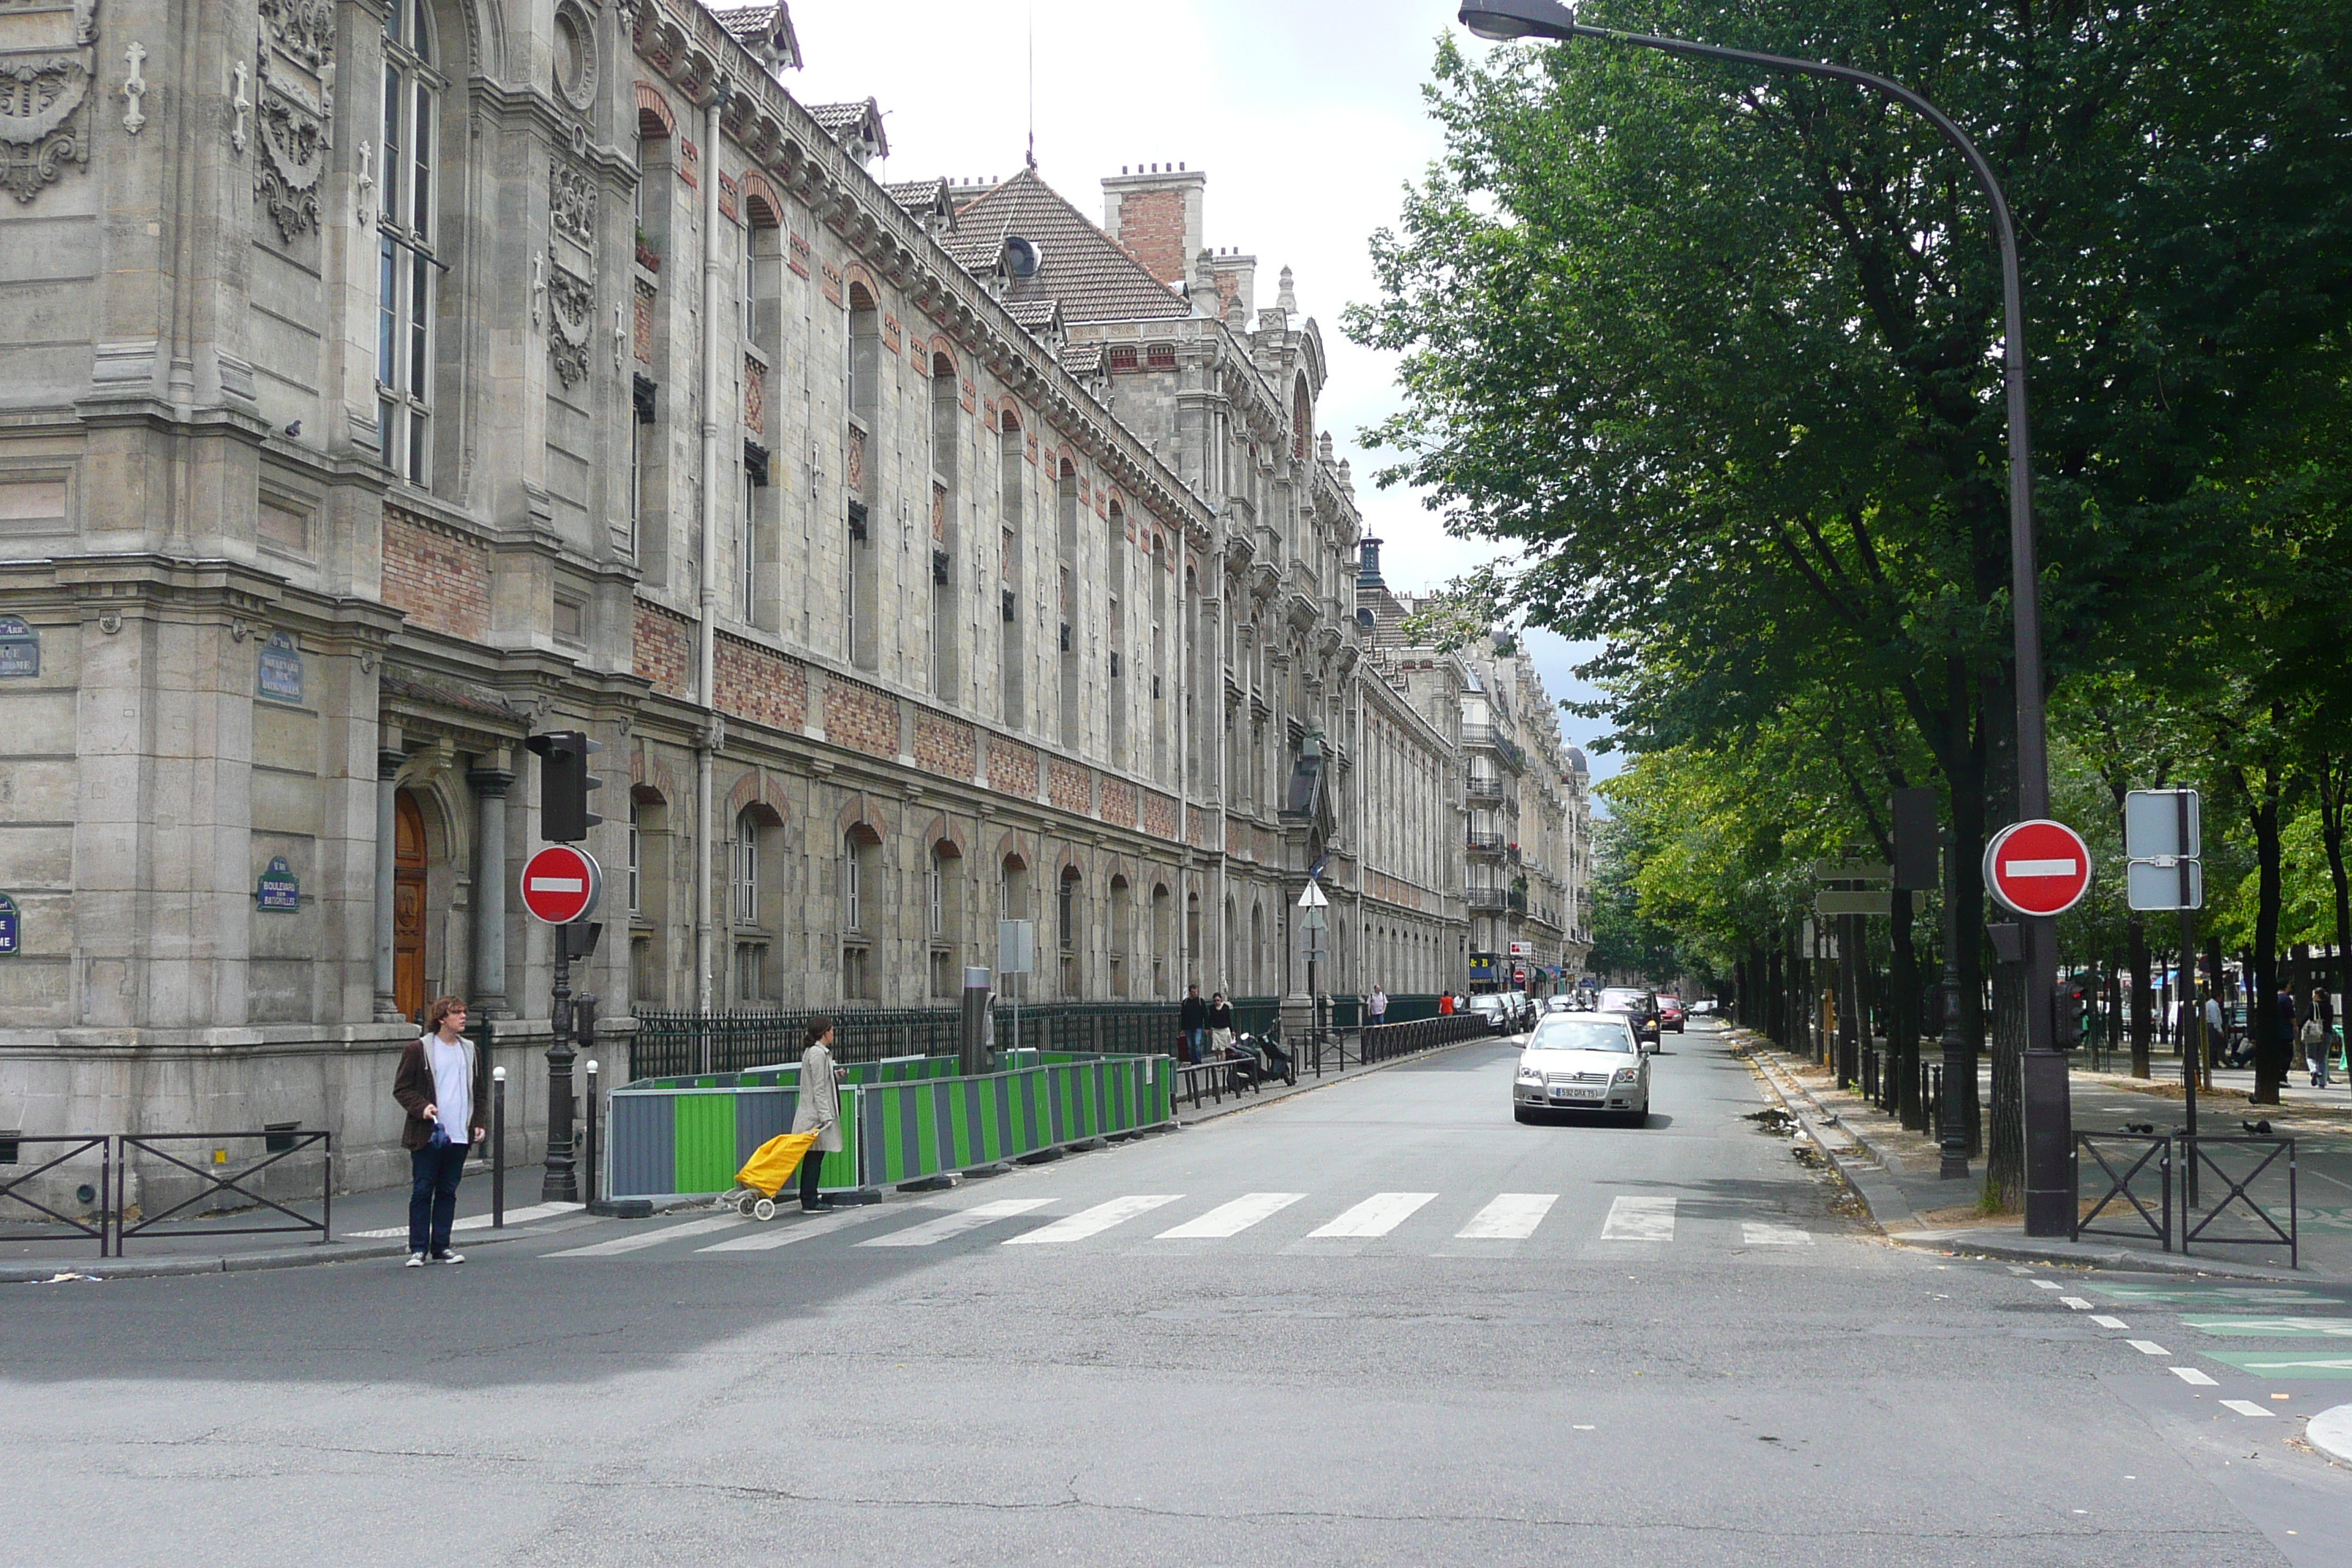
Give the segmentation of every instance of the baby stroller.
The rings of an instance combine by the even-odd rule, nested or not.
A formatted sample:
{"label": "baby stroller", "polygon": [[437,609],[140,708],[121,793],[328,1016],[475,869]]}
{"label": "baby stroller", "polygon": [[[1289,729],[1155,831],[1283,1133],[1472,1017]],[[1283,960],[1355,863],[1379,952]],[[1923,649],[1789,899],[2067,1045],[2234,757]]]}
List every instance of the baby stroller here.
{"label": "baby stroller", "polygon": [[737,1187],[718,1200],[718,1207],[732,1207],[743,1216],[763,1222],[772,1219],[777,1210],[775,1197],[794,1174],[819,1136],[815,1131],[781,1134],[763,1142],[737,1173]]}

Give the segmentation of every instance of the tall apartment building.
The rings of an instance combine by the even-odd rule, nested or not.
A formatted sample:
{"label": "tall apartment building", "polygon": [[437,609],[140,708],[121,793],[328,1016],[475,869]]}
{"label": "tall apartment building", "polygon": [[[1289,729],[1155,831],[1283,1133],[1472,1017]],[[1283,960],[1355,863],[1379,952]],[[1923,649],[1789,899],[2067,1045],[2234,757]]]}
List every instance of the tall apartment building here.
{"label": "tall apartment building", "polygon": [[1331,990],[1358,984],[1367,921],[1442,952],[1462,921],[1453,862],[1363,816],[1442,809],[1365,794],[1368,760],[1417,788],[1440,777],[1425,726],[1392,724],[1368,742],[1354,604],[1355,514],[1347,472],[1312,423],[1324,374],[1319,335],[1288,297],[1256,315],[1241,259],[1164,252],[1197,240],[1199,181],[1107,181],[1122,247],[1026,173],[999,188],[877,183],[886,122],[875,102],[803,106],[782,85],[799,51],[786,7],[571,0],[232,0],[217,5],[16,0],[0,65],[44,89],[0,98],[0,887],[20,911],[18,952],[0,960],[0,1127],[336,1126],[352,1183],[398,1168],[389,1070],[427,998],[457,991],[493,1016],[529,1109],[553,949],[509,888],[538,834],[529,733],[577,727],[600,741],[604,942],[575,978],[621,1031],[638,1009],[938,1001],[992,956],[997,919],[1034,919],[1042,958],[1029,996],[1172,997],[1188,983],[1269,996],[1304,986],[1292,905],[1311,871],[1336,889]]}
{"label": "tall apartment building", "polygon": [[1590,948],[1591,823],[1588,767],[1581,752],[1562,742],[1554,702],[1517,640],[1496,633],[1445,653],[1418,639],[1405,623],[1424,603],[1390,591],[1381,574],[1379,540],[1367,539],[1360,554],[1359,612],[1375,631],[1370,664],[1397,683],[1422,713],[1449,731],[1458,756],[1456,780],[1467,925],[1463,971],[1476,988],[1507,988],[1523,983],[1543,992],[1575,983]]}

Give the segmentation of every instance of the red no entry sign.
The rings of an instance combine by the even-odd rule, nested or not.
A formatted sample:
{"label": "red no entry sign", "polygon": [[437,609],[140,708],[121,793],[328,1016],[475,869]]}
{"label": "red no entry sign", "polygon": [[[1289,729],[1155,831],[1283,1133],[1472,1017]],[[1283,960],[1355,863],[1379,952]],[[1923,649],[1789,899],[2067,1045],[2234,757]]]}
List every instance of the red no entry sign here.
{"label": "red no entry sign", "polygon": [[601,867],[586,851],[566,843],[544,847],[529,859],[521,874],[521,895],[528,912],[543,922],[559,925],[572,923],[586,917],[594,908],[601,891]]}
{"label": "red no entry sign", "polygon": [[2011,911],[2029,916],[2053,916],[2072,908],[2086,893],[2091,879],[2091,858],[2085,842],[2071,826],[2051,820],[2031,820],[2008,826],[1994,836],[1985,853],[1985,882],[1996,899]]}

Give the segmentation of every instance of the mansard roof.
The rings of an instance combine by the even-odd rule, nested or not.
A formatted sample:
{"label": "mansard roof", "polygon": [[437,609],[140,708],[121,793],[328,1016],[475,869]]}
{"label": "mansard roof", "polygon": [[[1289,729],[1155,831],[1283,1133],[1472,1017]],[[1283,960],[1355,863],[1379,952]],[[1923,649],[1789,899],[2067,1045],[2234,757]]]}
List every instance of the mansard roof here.
{"label": "mansard roof", "polygon": [[995,272],[1002,245],[1009,235],[1027,238],[1040,247],[1041,266],[1030,279],[1006,279],[1002,297],[1010,308],[1030,301],[1059,300],[1064,320],[1073,323],[1188,317],[1192,310],[1185,297],[1152,277],[1140,263],[1043,181],[1034,169],[1025,169],[963,204],[957,211],[957,231],[942,240],[950,253],[973,274],[985,278]]}

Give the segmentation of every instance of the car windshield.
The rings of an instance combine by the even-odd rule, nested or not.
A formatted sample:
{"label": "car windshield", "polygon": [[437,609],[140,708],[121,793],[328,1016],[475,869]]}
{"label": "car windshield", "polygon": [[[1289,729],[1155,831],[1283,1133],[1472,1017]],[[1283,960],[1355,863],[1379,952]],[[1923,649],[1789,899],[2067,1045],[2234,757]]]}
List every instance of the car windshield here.
{"label": "car windshield", "polygon": [[1678,998],[1669,995],[1662,995],[1658,997],[1658,1005],[1663,1008],[1670,1009],[1678,1008],[1681,1005]]}
{"label": "car windshield", "polygon": [[1623,989],[1611,989],[1601,992],[1598,1005],[1599,1008],[1605,1011],[1644,1011],[1648,1004],[1646,994],[1636,990]]}
{"label": "car windshield", "polygon": [[1528,1050],[1584,1050],[1633,1054],[1635,1048],[1633,1036],[1622,1021],[1610,1018],[1554,1016],[1541,1023],[1528,1041]]}

